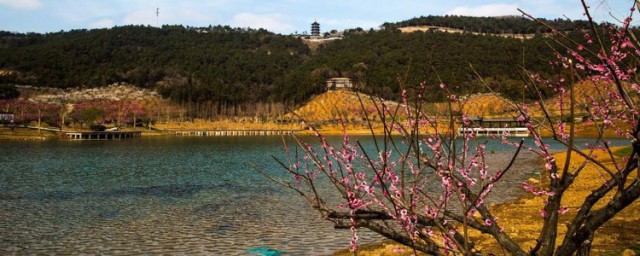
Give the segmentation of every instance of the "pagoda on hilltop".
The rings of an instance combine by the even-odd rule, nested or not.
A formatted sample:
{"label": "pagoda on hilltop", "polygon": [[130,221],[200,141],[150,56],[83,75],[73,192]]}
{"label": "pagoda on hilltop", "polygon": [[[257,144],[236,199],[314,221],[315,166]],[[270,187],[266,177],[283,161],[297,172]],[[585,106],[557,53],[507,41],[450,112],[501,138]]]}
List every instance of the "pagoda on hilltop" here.
{"label": "pagoda on hilltop", "polygon": [[311,25],[311,36],[320,36],[320,24],[316,21],[314,21]]}

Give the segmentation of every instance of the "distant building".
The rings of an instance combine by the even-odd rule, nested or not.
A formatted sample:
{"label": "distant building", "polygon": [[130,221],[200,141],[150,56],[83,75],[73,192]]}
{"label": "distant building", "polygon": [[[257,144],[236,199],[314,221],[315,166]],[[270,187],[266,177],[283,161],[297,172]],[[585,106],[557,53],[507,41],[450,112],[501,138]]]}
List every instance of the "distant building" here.
{"label": "distant building", "polygon": [[315,21],[311,24],[311,36],[320,36],[320,24]]}
{"label": "distant building", "polygon": [[4,112],[0,112],[0,121],[9,121],[14,120],[14,114],[12,113]]}
{"label": "distant building", "polygon": [[332,78],[326,81],[326,85],[328,90],[343,89],[352,89],[353,85],[352,81],[348,78],[340,77],[335,77],[337,78]]}

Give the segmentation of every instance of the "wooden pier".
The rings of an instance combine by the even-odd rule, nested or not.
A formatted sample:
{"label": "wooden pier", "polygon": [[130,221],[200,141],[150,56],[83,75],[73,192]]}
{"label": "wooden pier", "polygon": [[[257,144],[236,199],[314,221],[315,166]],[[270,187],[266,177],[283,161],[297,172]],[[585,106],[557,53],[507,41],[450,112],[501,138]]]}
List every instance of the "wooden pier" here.
{"label": "wooden pier", "polygon": [[480,117],[476,117],[472,118],[469,118],[471,124],[458,128],[458,135],[461,136],[465,134],[472,134],[476,136],[494,136],[501,137],[499,136],[516,137],[527,137],[530,135],[530,131],[525,125],[524,121],[519,121],[513,118],[497,119],[487,119]]}
{"label": "wooden pier", "polygon": [[169,131],[170,134],[181,136],[272,136],[289,135],[293,134],[298,131],[290,130],[211,130],[197,131],[193,130],[191,131]]}
{"label": "wooden pier", "polygon": [[141,137],[141,131],[94,131],[92,132],[63,132],[64,137],[71,140],[117,140],[126,139],[137,138]]}

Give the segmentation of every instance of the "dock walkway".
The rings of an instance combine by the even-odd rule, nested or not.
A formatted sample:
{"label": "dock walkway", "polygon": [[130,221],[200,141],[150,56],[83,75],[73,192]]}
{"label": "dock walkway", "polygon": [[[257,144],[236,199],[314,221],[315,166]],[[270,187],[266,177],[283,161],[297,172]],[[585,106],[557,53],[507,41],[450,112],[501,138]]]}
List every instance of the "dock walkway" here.
{"label": "dock walkway", "polygon": [[289,135],[294,134],[298,130],[194,130],[184,131],[167,131],[168,133],[180,136],[270,136]]}
{"label": "dock walkway", "polygon": [[93,131],[91,132],[63,132],[64,137],[71,140],[115,140],[126,139],[137,138],[141,137],[141,131]]}

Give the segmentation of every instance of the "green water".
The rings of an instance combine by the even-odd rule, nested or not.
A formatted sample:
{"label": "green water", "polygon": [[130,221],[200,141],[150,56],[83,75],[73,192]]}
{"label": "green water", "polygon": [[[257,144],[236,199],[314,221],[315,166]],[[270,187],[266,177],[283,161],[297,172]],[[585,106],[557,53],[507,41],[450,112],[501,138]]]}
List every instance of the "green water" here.
{"label": "green water", "polygon": [[[282,138],[275,137],[165,137],[112,141],[90,141],[0,142],[0,254],[32,255],[37,254],[169,254],[246,255],[247,249],[264,246],[284,252],[288,255],[326,255],[336,250],[346,248],[351,234],[346,230],[334,230],[332,224],[323,220],[297,195],[268,181],[246,164],[253,163],[276,177],[289,178],[270,156],[282,156]],[[363,243],[380,240],[378,236],[365,232],[359,234]],[[493,142],[490,150],[502,150],[509,149]],[[368,138],[360,138],[367,147],[373,146]]]}
{"label": "green water", "polygon": [[[0,254],[14,253],[22,255],[41,254],[118,254],[123,253],[237,255],[245,255],[248,248],[265,246],[294,255],[320,255],[348,247],[349,232],[334,230],[332,224],[323,220],[299,198],[289,191],[273,184],[247,165],[251,163],[278,177],[288,178],[270,155],[282,156],[283,143],[281,137],[162,137],[115,141],[1,142],[0,193]],[[363,234],[364,242],[372,235]]]}

